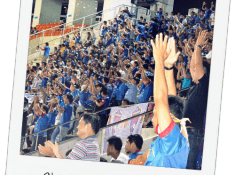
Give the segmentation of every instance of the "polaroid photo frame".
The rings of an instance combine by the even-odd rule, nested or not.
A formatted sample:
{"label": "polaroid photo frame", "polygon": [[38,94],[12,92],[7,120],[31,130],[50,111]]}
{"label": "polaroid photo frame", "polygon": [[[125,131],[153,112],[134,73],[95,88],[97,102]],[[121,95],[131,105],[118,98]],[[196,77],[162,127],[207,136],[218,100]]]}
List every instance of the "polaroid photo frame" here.
{"label": "polaroid photo frame", "polygon": [[18,34],[17,49],[14,83],[12,103],[9,138],[6,174],[8,175],[15,174],[13,175],[22,174],[45,174],[48,172],[55,175],[72,174],[121,174],[146,174],[157,173],[166,175],[174,173],[174,174],[189,175],[211,175],[215,173],[216,154],[218,137],[220,111],[224,66],[227,37],[228,19],[229,14],[230,0],[216,0],[216,6],[215,25],[213,43],[213,61],[211,65],[211,72],[209,88],[209,98],[208,102],[206,126],[202,170],[199,171],[195,170],[186,170],[169,168],[136,166],[132,165],[108,164],[100,162],[75,161],[63,159],[57,159],[41,157],[21,156],[19,153],[19,148],[22,118],[22,112],[24,92],[24,84],[25,80],[27,59],[21,59],[23,58],[27,58],[29,41],[29,29],[31,17],[31,13],[32,1],[21,1],[20,17]]}

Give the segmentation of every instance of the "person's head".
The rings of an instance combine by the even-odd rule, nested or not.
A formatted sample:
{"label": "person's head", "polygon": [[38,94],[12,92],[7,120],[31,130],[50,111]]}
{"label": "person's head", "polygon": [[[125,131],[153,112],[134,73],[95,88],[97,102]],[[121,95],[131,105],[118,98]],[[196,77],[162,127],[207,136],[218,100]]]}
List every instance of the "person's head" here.
{"label": "person's head", "polygon": [[105,76],[103,78],[103,82],[104,84],[108,84],[109,82],[109,78]]}
{"label": "person's head", "polygon": [[145,71],[148,71],[149,65],[148,64],[144,64],[143,67]]}
{"label": "person's head", "polygon": [[70,94],[65,94],[63,98],[64,99],[64,103],[67,104],[71,104],[73,101],[73,96]]}
{"label": "person's head", "polygon": [[[184,104],[183,100],[179,97],[170,95],[168,97],[168,102],[170,113],[176,117],[176,118],[181,119],[182,119],[183,115]],[[156,113],[152,119],[152,121],[154,128],[155,130],[158,124],[158,115],[157,117]]]}
{"label": "person's head", "polygon": [[120,153],[122,146],[122,141],[119,137],[113,136],[112,136],[106,141],[108,142],[107,149],[107,155],[110,156],[110,155],[113,156],[118,157],[118,156]]}
{"label": "person's head", "polygon": [[[99,84],[95,85],[96,90],[99,92],[104,88],[104,85],[101,83],[97,83]],[[102,70],[101,72],[103,72]]]}
{"label": "person's head", "polygon": [[28,104],[28,100],[25,96],[24,99],[24,109]]}
{"label": "person's head", "polygon": [[49,43],[47,42],[44,44],[47,46],[49,46]]}
{"label": "person's head", "polygon": [[102,88],[101,92],[101,96],[104,97],[108,97],[109,95],[108,89],[106,88]]}
{"label": "person's head", "polygon": [[79,124],[77,128],[78,130],[77,135],[82,139],[84,139],[88,137],[89,136],[95,135],[99,132],[100,126],[100,120],[99,116],[86,114],[82,114],[80,119]]}
{"label": "person's head", "polygon": [[137,134],[133,135],[129,135],[127,139],[127,144],[126,142],[125,149],[126,153],[134,153],[142,149],[143,141],[143,139],[141,135]]}
{"label": "person's head", "polygon": [[120,106],[125,106],[130,104],[130,101],[127,99],[123,99],[122,101],[122,105]]}
{"label": "person's head", "polygon": [[132,79],[131,82],[133,85],[138,85],[140,81],[140,79],[136,77]]}
{"label": "person's head", "polygon": [[163,9],[161,8],[158,10],[161,12],[163,12]]}
{"label": "person's head", "polygon": [[47,114],[49,110],[48,106],[44,105],[43,106],[42,104],[41,109],[45,114]]}

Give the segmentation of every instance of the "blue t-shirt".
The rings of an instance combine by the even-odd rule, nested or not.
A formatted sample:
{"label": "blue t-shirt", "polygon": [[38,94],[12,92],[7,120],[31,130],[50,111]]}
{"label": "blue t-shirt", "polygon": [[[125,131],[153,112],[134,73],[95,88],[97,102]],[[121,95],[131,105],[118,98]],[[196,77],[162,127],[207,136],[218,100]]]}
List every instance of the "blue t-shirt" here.
{"label": "blue t-shirt", "polygon": [[55,125],[55,119],[58,114],[59,113],[57,109],[54,109],[54,112],[52,113],[49,112],[48,115],[48,124],[46,124],[50,127],[52,127],[52,125]]}
{"label": "blue t-shirt", "polygon": [[186,138],[181,134],[180,133],[179,127],[177,126],[173,120],[172,120],[171,124],[161,133],[157,134],[160,136],[151,144],[150,150],[151,148],[150,154],[147,159],[145,163],[145,166],[154,166],[161,167],[178,168],[185,169],[187,164],[189,149]]}
{"label": "blue t-shirt", "polygon": [[80,42],[81,37],[76,37],[75,44],[75,45]]}
{"label": "blue t-shirt", "polygon": [[85,107],[86,107],[86,102],[88,98],[88,92],[81,92],[80,94],[79,101],[81,104],[82,105]]}
{"label": "blue t-shirt", "polygon": [[84,56],[83,61],[84,64],[88,65],[89,57],[90,56]]}
{"label": "blue t-shirt", "polygon": [[189,16],[190,19],[193,19],[188,21],[190,22],[189,23],[193,25],[195,24],[195,16]]}
{"label": "blue t-shirt", "polygon": [[[73,100],[75,100],[76,96],[79,95],[80,95],[80,93],[78,89],[77,89],[73,92],[72,96],[73,94]],[[77,103],[78,103],[79,100],[74,101]]]}
{"label": "blue t-shirt", "polygon": [[105,84],[105,86],[109,91],[109,97],[111,100],[112,90],[112,86],[109,84]]}
{"label": "blue t-shirt", "polygon": [[[101,103],[104,103],[102,110],[103,110],[109,107],[110,99],[109,97],[102,97]],[[101,114],[107,114],[107,111],[102,111]]]}
{"label": "blue t-shirt", "polygon": [[[64,107],[65,111],[63,113],[61,117],[60,124],[62,124],[71,120],[73,109],[73,105],[71,104],[66,105]],[[70,127],[70,123],[62,125],[62,127],[68,127],[69,128]]]}
{"label": "blue t-shirt", "polygon": [[125,93],[127,92],[128,88],[125,84],[126,83],[121,83],[121,84],[118,89],[117,95],[116,96],[116,100],[120,100],[120,101],[124,99]]}
{"label": "blue t-shirt", "polygon": [[44,52],[44,56],[49,56],[50,48],[51,47],[46,46]]}
{"label": "blue t-shirt", "polygon": [[70,50],[66,49],[63,51],[63,53],[62,57],[65,59],[66,58],[69,51]]}
{"label": "blue t-shirt", "polygon": [[[36,124],[35,123],[34,133],[47,129],[48,119],[48,115],[44,113],[41,114],[43,115],[39,115],[39,117]],[[46,135],[46,131],[44,132],[39,133],[38,136],[43,136],[45,137]],[[36,133],[34,136],[37,136],[37,135]]]}
{"label": "blue t-shirt", "polygon": [[130,162],[132,160],[137,158],[137,156],[142,155],[144,154],[140,151],[136,151],[138,152],[132,153],[129,155],[129,159],[128,162]]}
{"label": "blue t-shirt", "polygon": [[205,11],[205,19],[209,19],[210,17],[211,10],[209,9]]}
{"label": "blue t-shirt", "polygon": [[142,84],[140,94],[138,101],[139,103],[143,103],[148,102],[150,97],[153,96],[153,82],[150,82],[146,85],[143,84],[145,83]]}
{"label": "blue t-shirt", "polygon": [[131,102],[136,103],[136,97],[139,90],[137,86],[138,85],[131,84],[130,82],[126,82],[126,86],[129,88],[126,93],[125,96],[125,98],[129,100]]}

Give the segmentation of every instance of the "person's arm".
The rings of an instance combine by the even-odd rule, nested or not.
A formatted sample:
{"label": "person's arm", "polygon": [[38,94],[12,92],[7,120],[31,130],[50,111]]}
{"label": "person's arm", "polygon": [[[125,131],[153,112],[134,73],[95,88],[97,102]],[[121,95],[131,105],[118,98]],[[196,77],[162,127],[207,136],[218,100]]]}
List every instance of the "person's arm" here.
{"label": "person's arm", "polygon": [[33,101],[28,109],[27,114],[30,114],[32,111],[32,109],[34,105],[34,101]]}
{"label": "person's arm", "polygon": [[183,75],[186,79],[190,79],[191,77],[191,75],[187,75],[186,70],[186,65],[184,63],[182,66],[182,71]]}
{"label": "person's arm", "polygon": [[182,73],[181,65],[179,69],[178,68],[177,76],[177,80],[182,80],[183,79],[183,75],[181,75]]}
{"label": "person's arm", "polygon": [[191,76],[192,76],[194,82],[198,83],[198,79],[199,81],[204,75],[203,62],[201,54],[202,49],[197,46],[203,46],[206,42],[206,37],[207,33],[206,31],[202,31],[199,35],[195,46],[194,51],[191,62],[190,67]]}
{"label": "person's arm", "polygon": [[151,41],[151,42],[153,49],[153,53],[155,61],[155,70],[154,89],[154,95],[155,109],[154,114],[156,118],[157,115],[157,118],[160,130],[163,131],[169,126],[172,120],[170,113],[168,102],[168,89],[165,74],[164,63],[165,59],[165,55],[167,48],[167,41],[168,36],[165,37],[164,42],[163,39],[163,34],[161,33],[159,38],[159,35],[156,36],[156,42]]}
{"label": "person's arm", "polygon": [[[168,42],[167,49],[166,54],[167,52],[168,58],[165,60],[164,65],[164,66],[168,68],[172,68],[177,60],[180,53],[181,52],[176,53],[176,46],[174,38],[170,38],[170,40]],[[168,95],[172,95],[176,96],[176,89],[174,75],[174,69],[168,70],[165,69],[165,74],[167,85],[168,91]]]}
{"label": "person's arm", "polygon": [[105,99],[104,99],[100,102],[99,102],[96,100],[94,100],[95,104],[99,107],[103,106],[105,103]]}
{"label": "person's arm", "polygon": [[147,84],[148,82],[149,84],[149,79],[148,79],[146,74],[144,70],[141,68],[139,68],[141,72],[142,79],[143,83]]}

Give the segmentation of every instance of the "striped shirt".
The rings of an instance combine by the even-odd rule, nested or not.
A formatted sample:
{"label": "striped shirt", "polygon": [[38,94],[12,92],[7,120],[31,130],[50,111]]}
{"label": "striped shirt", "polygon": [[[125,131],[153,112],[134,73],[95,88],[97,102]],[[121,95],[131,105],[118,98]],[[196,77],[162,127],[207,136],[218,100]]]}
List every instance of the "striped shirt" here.
{"label": "striped shirt", "polygon": [[80,160],[96,161],[100,161],[100,151],[97,139],[95,135],[91,135],[93,136],[88,136],[88,137],[78,142],[77,143],[74,147],[71,152],[68,156],[67,159]]}

